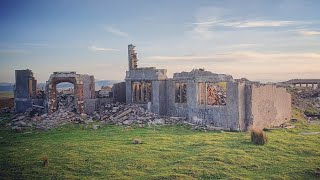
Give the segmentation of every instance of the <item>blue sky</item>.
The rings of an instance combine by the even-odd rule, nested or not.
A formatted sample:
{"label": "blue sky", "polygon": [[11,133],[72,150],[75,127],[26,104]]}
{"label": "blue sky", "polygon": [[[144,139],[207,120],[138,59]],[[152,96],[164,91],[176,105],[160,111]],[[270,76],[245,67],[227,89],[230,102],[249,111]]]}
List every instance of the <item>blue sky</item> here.
{"label": "blue sky", "polygon": [[102,0],[32,0],[28,1],[2,0],[0,4],[0,82],[14,82],[14,69],[32,69],[38,81],[45,82],[53,71],[75,71],[79,73],[92,74],[97,79],[123,80],[127,69],[127,45],[131,43],[135,45],[139,60],[139,66],[150,66],[168,69],[168,76],[172,77],[173,72],[189,71],[195,68],[204,68],[213,72],[231,74],[235,78],[245,77],[251,80],[270,81],[280,81],[295,78],[320,78],[320,1],[287,0],[243,1],[201,0],[197,1],[181,0],[148,1]]}

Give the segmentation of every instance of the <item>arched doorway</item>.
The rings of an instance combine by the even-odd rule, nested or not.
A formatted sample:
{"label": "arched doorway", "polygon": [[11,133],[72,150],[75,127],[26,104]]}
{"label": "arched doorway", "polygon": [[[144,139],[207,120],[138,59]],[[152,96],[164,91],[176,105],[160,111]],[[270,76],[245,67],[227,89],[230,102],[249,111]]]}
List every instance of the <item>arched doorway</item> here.
{"label": "arched doorway", "polygon": [[47,110],[48,114],[51,114],[56,111],[58,107],[57,92],[57,84],[64,82],[66,82],[70,83],[74,85],[74,98],[75,108],[77,113],[83,113],[84,111],[83,89],[83,83],[81,78],[79,74],[77,74],[74,72],[54,72],[50,77],[46,84],[46,92],[47,98],[46,96]]}

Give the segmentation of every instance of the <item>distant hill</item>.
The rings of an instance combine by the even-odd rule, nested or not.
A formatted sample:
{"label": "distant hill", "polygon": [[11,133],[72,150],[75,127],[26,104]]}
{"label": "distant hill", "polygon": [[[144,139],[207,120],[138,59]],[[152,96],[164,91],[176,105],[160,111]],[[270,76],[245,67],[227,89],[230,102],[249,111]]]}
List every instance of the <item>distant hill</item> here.
{"label": "distant hill", "polygon": [[[111,86],[116,83],[120,82],[121,81],[113,80],[96,80],[95,82],[95,86],[96,90],[100,90],[102,86]],[[12,83],[0,82],[0,92],[7,91],[13,91],[13,89],[14,83]],[[61,83],[57,85],[57,88],[62,89],[69,88],[73,87],[73,85],[69,83]],[[41,89],[45,89],[45,83],[38,83],[38,88]]]}

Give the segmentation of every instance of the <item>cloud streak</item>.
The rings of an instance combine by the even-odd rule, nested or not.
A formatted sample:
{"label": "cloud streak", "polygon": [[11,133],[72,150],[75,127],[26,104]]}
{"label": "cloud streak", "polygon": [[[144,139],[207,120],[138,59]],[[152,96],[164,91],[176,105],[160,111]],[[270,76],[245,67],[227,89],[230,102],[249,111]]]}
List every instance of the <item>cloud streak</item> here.
{"label": "cloud streak", "polygon": [[287,63],[290,62],[304,62],[307,60],[312,60],[315,62],[320,60],[320,53],[265,53],[250,51],[241,51],[237,52],[233,52],[220,54],[202,55],[180,56],[151,56],[147,57],[147,59],[160,61],[189,61],[198,60],[195,62],[236,62],[234,61],[243,62],[249,61],[252,62],[265,62],[278,61],[280,60]]}
{"label": "cloud streak", "polygon": [[226,20],[227,21],[221,20],[216,20],[214,21],[208,21],[192,23],[191,24],[205,26],[203,25],[210,26],[223,26],[237,28],[248,28],[267,27],[276,27],[287,26],[292,25],[299,24],[298,22],[290,21],[284,21],[266,20],[256,21],[248,20],[244,21]]}
{"label": "cloud streak", "polygon": [[111,26],[107,26],[106,28],[105,26],[106,31],[115,35],[122,37],[128,37],[129,35],[127,33],[120,30],[116,28]]}
{"label": "cloud streak", "polygon": [[109,48],[107,48],[97,47],[93,45],[93,46],[88,47],[88,49],[94,52],[112,52],[121,51],[119,49]]}
{"label": "cloud streak", "polygon": [[[201,8],[196,11],[195,16],[196,21],[191,24],[192,29],[187,32],[197,39],[209,40],[216,36],[217,33],[222,30],[241,30],[254,29],[271,28],[296,27],[302,25],[310,24],[311,22],[300,21],[296,20],[277,19],[269,18],[267,19],[258,17],[253,19],[251,18],[243,19],[245,18],[240,18],[234,13],[231,17],[229,9],[224,9],[213,7],[209,8]],[[306,34],[318,35],[318,32],[306,32]]]}
{"label": "cloud streak", "polygon": [[304,36],[311,36],[320,35],[320,31],[310,31],[305,30],[301,31],[298,33]]}

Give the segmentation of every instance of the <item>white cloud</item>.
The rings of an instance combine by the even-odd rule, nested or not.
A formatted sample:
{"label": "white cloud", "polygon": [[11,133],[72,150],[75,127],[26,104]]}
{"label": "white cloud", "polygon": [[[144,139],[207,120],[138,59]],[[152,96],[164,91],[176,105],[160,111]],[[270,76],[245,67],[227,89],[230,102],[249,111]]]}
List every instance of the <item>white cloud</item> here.
{"label": "white cloud", "polygon": [[88,49],[95,52],[100,51],[108,51],[106,52],[111,51],[121,51],[119,49],[109,48],[105,48],[97,47],[93,45],[93,46],[88,47]]}
{"label": "white cloud", "polygon": [[299,32],[301,35],[308,36],[320,35],[320,31],[310,31],[304,30]]}
{"label": "white cloud", "polygon": [[127,33],[120,30],[114,27],[108,26],[104,28],[107,29],[105,30],[115,35],[123,37],[128,37],[129,35]]}

